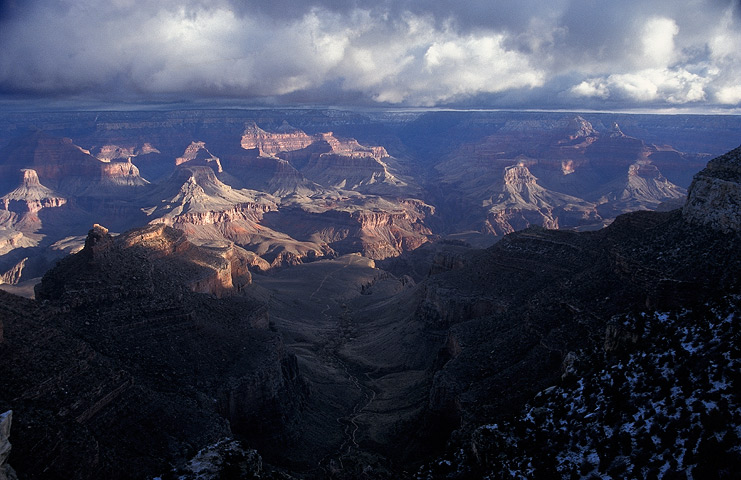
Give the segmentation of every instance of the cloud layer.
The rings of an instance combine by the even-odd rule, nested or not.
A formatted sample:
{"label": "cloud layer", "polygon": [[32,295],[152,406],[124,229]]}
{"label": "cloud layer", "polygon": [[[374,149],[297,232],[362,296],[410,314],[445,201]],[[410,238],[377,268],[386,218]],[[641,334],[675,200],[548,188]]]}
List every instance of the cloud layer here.
{"label": "cloud layer", "polygon": [[705,0],[600,2],[569,0],[502,2],[476,0],[461,2],[420,0],[378,2],[318,0],[312,2],[200,0],[146,2],[138,0],[51,0],[26,2],[12,1],[0,3],[0,93],[5,97],[60,97],[150,101],[166,99],[231,98],[259,102],[431,106],[455,105],[529,108],[738,107],[741,103],[741,6],[738,1]]}

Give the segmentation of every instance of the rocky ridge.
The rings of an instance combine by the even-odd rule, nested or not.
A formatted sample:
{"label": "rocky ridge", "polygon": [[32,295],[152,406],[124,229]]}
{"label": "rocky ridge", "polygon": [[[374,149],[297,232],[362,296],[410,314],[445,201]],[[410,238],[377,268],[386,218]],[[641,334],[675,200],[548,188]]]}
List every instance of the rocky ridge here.
{"label": "rocky ridge", "polygon": [[[98,225],[89,233],[84,250],[64,260],[44,277],[35,294],[42,303],[28,301],[0,292],[4,336],[0,349],[5,361],[0,364],[0,406],[13,405],[23,434],[14,444],[14,464],[29,478],[128,478],[168,471],[170,462],[185,461],[198,449],[236,433],[268,450],[291,440],[291,424],[298,419],[304,388],[295,359],[283,347],[280,336],[268,330],[265,305],[241,293],[250,280],[249,271],[238,251],[208,250],[191,244],[181,232],[162,225],[156,225],[114,237]],[[15,369],[21,360],[29,366],[23,372]]]}

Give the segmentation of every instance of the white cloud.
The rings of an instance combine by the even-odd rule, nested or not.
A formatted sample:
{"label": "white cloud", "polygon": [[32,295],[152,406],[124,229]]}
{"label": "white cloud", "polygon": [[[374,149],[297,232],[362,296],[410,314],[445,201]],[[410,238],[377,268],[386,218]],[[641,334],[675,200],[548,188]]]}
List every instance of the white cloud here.
{"label": "white cloud", "polygon": [[719,103],[723,104],[732,105],[737,105],[741,104],[741,85],[734,85],[730,86],[721,87],[716,93],[716,99]]}
{"label": "white cloud", "polygon": [[615,74],[603,77],[586,80],[571,88],[570,92],[576,96],[619,99],[626,99],[638,102],[646,102],[659,101],[674,104],[683,104],[707,100],[706,86],[712,81],[712,76],[701,76],[680,68],[676,69],[665,69],[647,69],[632,73]]}
{"label": "white cloud", "polygon": [[648,66],[655,67],[665,67],[671,64],[675,60],[676,56],[674,41],[674,37],[679,33],[679,28],[674,19],[657,17],[647,20],[643,27],[641,42],[643,62]]}
{"label": "white cloud", "polygon": [[583,80],[581,83],[571,88],[571,93],[579,97],[592,97],[604,99],[608,98],[610,94],[609,89],[604,79]]}
{"label": "white cloud", "polygon": [[640,104],[741,104],[741,35],[737,2],[720,6],[715,0],[694,0],[692,9],[671,0],[609,4],[557,0],[540,9],[536,0],[500,5],[484,0],[473,0],[456,8],[433,1],[354,2],[355,7],[332,0],[312,0],[287,12],[288,2],[266,4],[248,0],[162,0],[156,3],[139,0],[28,0],[18,14],[0,22],[0,95],[21,92],[42,95],[72,94],[178,96],[189,98],[217,95],[250,99],[286,95],[301,99],[331,101],[333,93],[366,101],[427,105],[456,102],[487,94],[528,104],[530,94],[578,105],[585,101]]}

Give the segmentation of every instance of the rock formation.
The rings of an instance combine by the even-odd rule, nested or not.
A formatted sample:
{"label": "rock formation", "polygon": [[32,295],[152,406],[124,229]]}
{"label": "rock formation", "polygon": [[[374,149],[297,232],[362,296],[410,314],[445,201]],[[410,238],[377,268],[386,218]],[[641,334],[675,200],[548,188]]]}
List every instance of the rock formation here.
{"label": "rock formation", "polygon": [[[317,190],[311,183],[327,188],[336,188],[373,193],[383,193],[398,192],[407,184],[396,177],[388,163],[390,157],[385,148],[380,146],[368,147],[362,145],[354,139],[339,139],[332,132],[322,133],[311,136],[284,123],[276,132],[266,132],[253,123],[246,126],[241,143],[243,150],[255,150],[265,169],[270,162],[266,158],[281,158],[286,164],[277,163],[272,167],[275,171],[268,183],[272,193],[282,196],[288,193],[305,193]],[[295,173],[289,174],[295,168]]]}
{"label": "rock formation", "polygon": [[[7,411],[7,412],[0,414],[0,480],[18,480],[14,470],[7,462],[11,448],[11,444],[9,440],[10,436],[10,431],[12,423],[12,411]],[[2,338],[0,335],[0,342]]]}
{"label": "rock formation", "polygon": [[73,143],[72,139],[55,137],[43,132],[35,132],[18,139],[5,149],[0,162],[0,171],[6,178],[21,169],[31,169],[35,170],[41,183],[66,195],[79,195],[104,196],[113,193],[112,189],[144,186],[147,182],[139,176],[139,171],[129,160],[108,162],[99,160],[91,155],[89,151]]}
{"label": "rock formation", "polygon": [[[14,189],[0,198],[0,256],[18,248],[29,248],[37,246],[44,236],[38,233],[45,225],[41,218],[41,210],[52,209],[58,209],[66,204],[68,200],[40,183],[36,171],[32,169],[21,169],[20,174],[20,184]],[[20,259],[16,258],[11,268],[3,275],[6,281],[3,283],[15,283],[19,280],[23,267],[20,263]]]}
{"label": "rock formation", "polygon": [[175,159],[175,166],[187,163],[192,166],[199,165],[211,167],[216,173],[221,173],[223,170],[219,159],[211,154],[206,148],[205,142],[198,142],[194,141],[186,149],[183,155]]}
{"label": "rock formation", "polygon": [[15,189],[0,198],[0,226],[10,230],[16,230],[29,237],[29,242],[34,242],[32,234],[39,230],[43,225],[39,215],[40,210],[47,208],[57,208],[67,204],[67,199],[41,184],[34,169],[22,169],[20,183]]}
{"label": "rock formation", "polygon": [[141,145],[126,145],[124,146],[108,144],[98,148],[91,149],[91,153],[100,160],[105,162],[126,161],[141,155],[155,154],[162,153],[148,142],[145,142]]}
{"label": "rock formation", "polygon": [[391,159],[384,147],[367,147],[360,145],[355,139],[343,140],[337,138],[330,132],[317,135],[317,141],[313,146],[314,150],[307,160],[296,159],[297,154],[292,155],[293,161],[304,165],[300,171],[309,179],[323,186],[372,193],[391,193],[407,186],[405,182],[396,177],[392,172],[388,163]]}
{"label": "rock formation", "polygon": [[485,207],[489,207],[485,224],[486,232],[498,235],[502,235],[526,228],[531,225],[537,225],[553,229],[559,228],[559,221],[566,225],[574,225],[596,223],[601,219],[593,204],[571,196],[547,190],[537,183],[537,179],[529,170],[523,161],[515,165],[505,168],[500,192],[493,195],[483,203]]}
{"label": "rock formation", "polygon": [[259,192],[233,188],[219,181],[212,168],[204,166],[182,166],[175,171],[168,181],[160,184],[157,189],[149,194],[149,201],[154,206],[148,209],[148,216],[168,224],[187,223],[198,225],[206,225],[229,220],[235,221],[240,219],[246,222],[257,223],[263,214],[278,207],[272,197]]}
{"label": "rock formation", "polygon": [[286,152],[303,149],[314,143],[315,139],[302,131],[295,129],[286,123],[282,125],[278,132],[270,133],[258,127],[256,123],[252,122],[245,125],[245,129],[242,135],[241,144],[242,148],[246,150],[257,149],[259,156],[274,156],[281,152]]}
{"label": "rock formation", "polygon": [[621,213],[645,209],[655,210],[663,203],[669,202],[676,207],[683,205],[686,194],[686,190],[668,181],[655,165],[646,161],[640,161],[628,167],[627,178],[617,179],[606,187],[607,193],[598,200],[600,213],[605,217],[613,217]]}
{"label": "rock formation", "polygon": [[241,249],[244,255],[253,256],[248,263],[259,270],[301,262],[303,258],[324,256],[332,251],[324,245],[298,241],[281,232],[273,230],[264,224],[263,218],[266,213],[279,210],[275,198],[260,192],[233,188],[219,181],[211,167],[182,165],[167,181],[160,184],[150,197],[153,205],[147,212],[152,224],[163,223],[185,232],[189,239],[199,244],[212,246],[236,244],[255,252],[248,253]]}
{"label": "rock formation", "polygon": [[283,197],[291,195],[310,196],[322,190],[320,186],[309,180],[302,174],[287,160],[271,156],[259,156],[254,152],[240,152],[224,156],[222,162],[226,171],[219,176],[233,186],[266,192],[279,197]]}
{"label": "rock formation", "polygon": [[[23,435],[14,442],[15,467],[31,478],[126,478],[155,475],[169,469],[170,462],[184,461],[201,448],[236,433],[267,450],[290,441],[305,390],[294,358],[283,348],[280,336],[268,329],[266,306],[242,292],[250,278],[240,255],[232,250],[206,250],[186,241],[181,232],[159,224],[113,237],[102,226],[92,228],[82,251],[65,259],[45,276],[37,291],[38,304],[0,292],[0,307],[4,330],[0,368],[0,407],[13,406]],[[27,368],[19,372],[13,365],[28,362]],[[261,419],[260,432],[248,429]]]}
{"label": "rock formation", "polygon": [[688,198],[683,210],[683,216],[689,222],[700,225],[705,225],[713,229],[728,233],[741,231],[741,147],[730,152],[710,161],[705,169],[698,173],[695,177],[689,191]]}
{"label": "rock formation", "polygon": [[51,208],[58,207],[65,204],[68,200],[41,184],[36,171],[32,169],[22,169],[20,172],[21,176],[19,185],[13,190],[0,198],[4,210],[22,213],[28,213],[35,214],[43,208]]}
{"label": "rock formation", "polygon": [[0,275],[0,284],[7,284],[14,285],[18,283],[20,279],[25,265],[28,260],[28,257],[25,257],[10,269],[4,273]]}
{"label": "rock formation", "polygon": [[377,260],[397,256],[402,252],[412,250],[427,242],[432,234],[424,221],[434,213],[434,208],[418,200],[403,200],[389,201],[378,198],[370,198],[364,201],[329,203],[324,205],[300,204],[293,208],[284,207],[274,214],[267,214],[263,223],[274,230],[285,232],[297,240],[328,246],[331,250],[341,254],[359,252],[368,257]]}

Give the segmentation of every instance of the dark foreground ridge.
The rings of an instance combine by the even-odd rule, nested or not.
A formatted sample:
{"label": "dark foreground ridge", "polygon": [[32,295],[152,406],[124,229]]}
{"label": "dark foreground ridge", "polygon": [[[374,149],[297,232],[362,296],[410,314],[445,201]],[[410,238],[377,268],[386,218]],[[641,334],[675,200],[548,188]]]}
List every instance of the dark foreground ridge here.
{"label": "dark foreground ridge", "polygon": [[268,445],[283,442],[287,426],[294,422],[303,394],[294,357],[285,352],[279,334],[268,330],[265,305],[237,296],[238,282],[249,282],[249,272],[239,272],[239,260],[232,251],[206,251],[187,242],[182,233],[159,224],[113,238],[100,226],[92,229],[81,253],[67,258],[47,274],[37,290],[38,301],[32,302],[0,292],[4,327],[0,381],[0,410],[14,408],[14,437],[11,464],[26,478],[139,478],[169,471],[171,462],[239,431]]}
{"label": "dark foreground ridge", "polygon": [[[96,226],[81,253],[67,258],[45,276],[34,302],[2,293],[0,301],[3,322],[0,371],[0,411],[13,410],[12,464],[22,478],[125,478],[163,475],[176,466],[186,478],[197,478],[192,456],[226,458],[221,473],[240,468],[244,478],[480,478],[591,478],[669,478],[690,473],[694,478],[732,478],[741,459],[738,447],[741,422],[738,327],[741,261],[741,233],[736,225],[739,193],[737,150],[714,160],[696,177],[684,209],[667,212],[638,212],[620,216],[607,229],[582,233],[532,228],[509,235],[488,250],[471,250],[460,244],[440,244],[408,261],[431,273],[416,285],[411,277],[397,279],[357,256],[299,267],[271,277],[249,276],[239,250],[195,248],[177,231],[157,225],[113,237]],[[384,350],[396,355],[385,364],[373,363]],[[343,276],[352,274],[368,279],[357,287]],[[383,319],[382,336],[372,334],[377,321],[370,312]],[[335,283],[338,301],[323,291]],[[405,403],[393,394],[403,387]],[[274,332],[266,315],[276,315]],[[264,465],[252,447],[269,459]]]}

